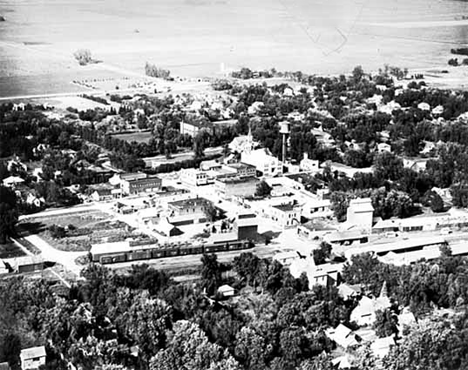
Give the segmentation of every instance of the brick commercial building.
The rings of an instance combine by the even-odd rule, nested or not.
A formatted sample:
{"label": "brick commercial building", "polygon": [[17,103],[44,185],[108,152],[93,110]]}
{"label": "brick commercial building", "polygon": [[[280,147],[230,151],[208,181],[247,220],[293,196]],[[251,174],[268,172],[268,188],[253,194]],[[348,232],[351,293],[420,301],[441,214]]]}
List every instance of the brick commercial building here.
{"label": "brick commercial building", "polygon": [[249,197],[255,194],[257,185],[259,181],[256,177],[252,176],[247,177],[233,176],[229,176],[220,177],[215,180],[215,186],[216,192],[220,195],[225,199],[230,199],[234,197]]}
{"label": "brick commercial building", "polygon": [[159,177],[155,176],[150,176],[152,177],[141,178],[126,180],[121,180],[121,185],[122,191],[126,194],[131,195],[143,193],[148,192],[155,192],[160,190],[161,188],[162,181]]}

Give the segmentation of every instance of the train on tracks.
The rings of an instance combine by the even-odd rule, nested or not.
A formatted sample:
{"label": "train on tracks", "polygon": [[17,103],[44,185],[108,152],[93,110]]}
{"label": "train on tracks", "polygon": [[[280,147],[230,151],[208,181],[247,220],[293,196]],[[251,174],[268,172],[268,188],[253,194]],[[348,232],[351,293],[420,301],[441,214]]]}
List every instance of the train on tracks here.
{"label": "train on tracks", "polygon": [[123,242],[99,244],[93,245],[90,252],[90,259],[94,262],[98,262],[102,264],[108,264],[153,259],[210,253],[252,249],[255,245],[253,241],[246,240],[221,243],[197,245],[198,246],[191,246],[187,245],[177,246],[146,245],[132,246],[127,242]]}

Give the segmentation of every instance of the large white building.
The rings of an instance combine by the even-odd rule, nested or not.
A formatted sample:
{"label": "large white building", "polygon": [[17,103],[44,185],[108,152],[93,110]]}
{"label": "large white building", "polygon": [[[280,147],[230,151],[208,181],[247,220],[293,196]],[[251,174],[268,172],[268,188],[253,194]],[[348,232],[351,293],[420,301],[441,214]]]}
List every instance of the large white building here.
{"label": "large white building", "polygon": [[360,198],[351,200],[349,206],[347,210],[347,224],[354,228],[366,233],[370,234],[372,230],[373,216],[374,209],[371,202],[371,198]]}
{"label": "large white building", "polygon": [[268,149],[259,149],[255,150],[242,152],[241,157],[241,162],[255,166],[257,170],[267,177],[270,177],[282,174],[283,170],[283,163],[276,158],[271,153]]}

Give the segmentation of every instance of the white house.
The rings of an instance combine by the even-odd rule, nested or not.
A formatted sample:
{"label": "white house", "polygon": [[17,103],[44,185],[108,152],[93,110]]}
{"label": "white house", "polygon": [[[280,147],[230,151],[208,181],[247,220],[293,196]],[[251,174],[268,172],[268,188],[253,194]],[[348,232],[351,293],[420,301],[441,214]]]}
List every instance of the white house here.
{"label": "white house", "polygon": [[385,143],[379,143],[377,146],[377,151],[380,153],[388,152],[391,153],[391,146],[389,144]]}
{"label": "white house", "polygon": [[30,370],[37,369],[41,366],[45,365],[46,361],[46,352],[44,346],[40,346],[36,347],[33,347],[21,350],[20,357],[22,370]]}
{"label": "white house", "polygon": [[303,159],[300,162],[299,166],[300,170],[307,172],[317,172],[320,170],[319,165],[319,161],[317,160],[313,160],[308,158],[308,153],[304,153]]}
{"label": "white house", "polygon": [[386,292],[386,284],[384,283],[380,294],[378,298],[372,299],[366,296],[362,297],[357,306],[351,313],[350,317],[350,321],[355,323],[360,326],[368,326],[372,325],[375,321],[376,317],[376,312],[385,310],[391,306],[391,304]]}
{"label": "white house", "polygon": [[21,178],[17,176],[12,176],[5,178],[3,181],[3,185],[9,187],[14,187],[24,182],[25,181]]}
{"label": "white house", "polygon": [[234,288],[228,285],[223,285],[218,288],[217,292],[224,297],[231,297],[235,295],[235,291]]}

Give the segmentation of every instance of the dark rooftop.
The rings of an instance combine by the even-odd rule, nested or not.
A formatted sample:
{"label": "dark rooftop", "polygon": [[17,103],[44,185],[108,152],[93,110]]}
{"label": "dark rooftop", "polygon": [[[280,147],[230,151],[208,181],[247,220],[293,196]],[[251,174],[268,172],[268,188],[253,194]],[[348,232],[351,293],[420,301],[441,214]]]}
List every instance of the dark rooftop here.
{"label": "dark rooftop", "polygon": [[213,204],[208,200],[204,198],[200,197],[198,198],[193,198],[182,200],[171,202],[169,202],[169,206],[170,205],[177,208],[181,208],[197,206],[203,206]]}

